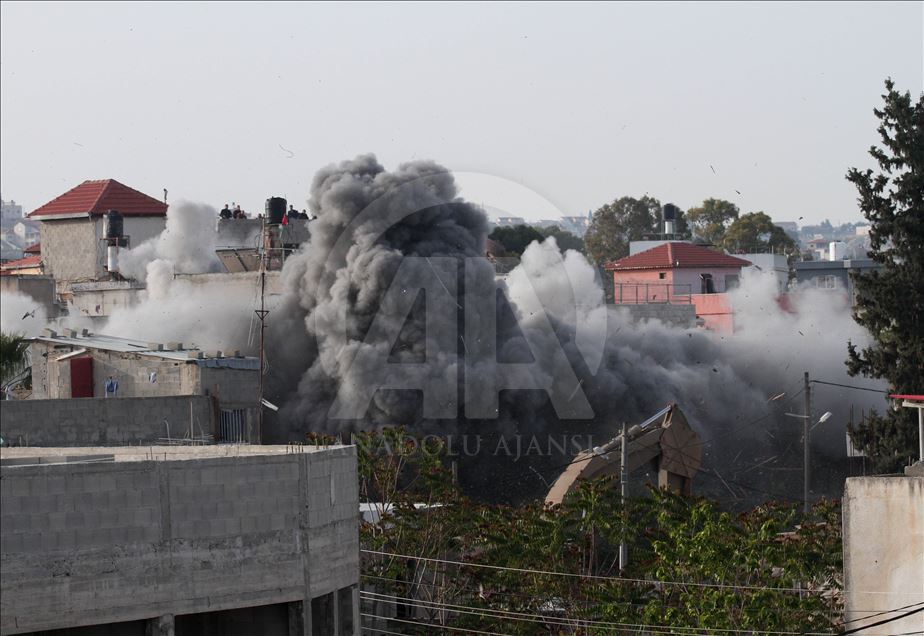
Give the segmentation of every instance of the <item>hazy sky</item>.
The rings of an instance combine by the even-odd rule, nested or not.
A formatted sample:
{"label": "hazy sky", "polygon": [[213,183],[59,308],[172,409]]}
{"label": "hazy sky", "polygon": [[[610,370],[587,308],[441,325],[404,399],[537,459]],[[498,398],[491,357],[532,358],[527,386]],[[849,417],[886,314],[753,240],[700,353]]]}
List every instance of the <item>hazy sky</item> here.
{"label": "hazy sky", "polygon": [[843,177],[850,165],[869,166],[866,150],[878,138],[872,109],[880,104],[886,75],[917,97],[924,81],[924,9],[922,3],[716,4],[356,4],[2,3],[0,10],[0,189],[30,210],[86,179],[114,178],[154,196],[200,200],[217,206],[236,201],[257,212],[269,195],[283,195],[303,208],[313,172],[328,163],[373,151],[388,168],[413,158],[432,158],[461,173],[464,195],[528,218],[584,213],[619,196],[650,194],[688,209],[709,196],[729,198],[745,211],[764,210],[777,220],[859,220],[854,189]]}

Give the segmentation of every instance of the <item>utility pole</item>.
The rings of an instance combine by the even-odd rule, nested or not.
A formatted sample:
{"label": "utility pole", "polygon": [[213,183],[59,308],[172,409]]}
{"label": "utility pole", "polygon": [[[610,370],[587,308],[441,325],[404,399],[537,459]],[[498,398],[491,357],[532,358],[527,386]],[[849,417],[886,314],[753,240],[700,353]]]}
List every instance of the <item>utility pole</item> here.
{"label": "utility pole", "polygon": [[624,421],[622,424],[621,445],[620,480],[620,487],[623,519],[622,538],[619,548],[619,567],[621,572],[627,567],[628,561],[627,547],[625,536],[627,523],[626,504],[628,497],[628,456],[627,433],[627,425]]}
{"label": "utility pole", "polygon": [[263,241],[263,248],[260,263],[260,281],[261,285],[260,298],[260,309],[255,312],[260,320],[260,344],[259,397],[258,410],[259,434],[261,442],[264,434],[263,427],[263,415],[264,407],[263,403],[264,391],[264,378],[265,368],[264,364],[265,352],[264,348],[265,342],[265,320],[266,316],[269,312],[265,309],[265,284],[267,249],[266,244],[267,239],[266,232],[266,219],[264,215],[261,225],[261,234]]}
{"label": "utility pole", "polygon": [[811,386],[808,371],[804,372],[804,408],[803,431],[804,495],[804,502],[803,509],[805,514],[809,513],[810,505],[809,499],[810,481],[810,430],[812,422],[811,405]]}

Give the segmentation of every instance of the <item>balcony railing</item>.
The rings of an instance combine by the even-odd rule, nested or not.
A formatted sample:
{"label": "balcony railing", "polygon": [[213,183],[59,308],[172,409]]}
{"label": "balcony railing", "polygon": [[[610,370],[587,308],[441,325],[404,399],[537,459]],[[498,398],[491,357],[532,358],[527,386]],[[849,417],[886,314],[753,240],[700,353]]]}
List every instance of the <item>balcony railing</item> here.
{"label": "balcony railing", "polygon": [[[695,292],[690,284],[635,283],[616,283],[614,287],[613,299],[615,304],[691,304],[691,294]],[[695,293],[699,292],[698,288]]]}
{"label": "balcony railing", "polygon": [[613,300],[615,304],[692,304],[691,295],[723,293],[735,287],[733,283],[719,279],[702,280],[700,285],[664,283],[618,283],[614,284]]}

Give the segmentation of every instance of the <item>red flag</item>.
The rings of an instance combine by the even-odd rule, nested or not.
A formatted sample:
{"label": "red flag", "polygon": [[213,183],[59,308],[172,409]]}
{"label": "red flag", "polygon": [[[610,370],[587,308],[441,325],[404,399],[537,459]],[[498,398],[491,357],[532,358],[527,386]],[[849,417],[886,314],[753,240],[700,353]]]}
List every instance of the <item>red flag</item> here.
{"label": "red flag", "polygon": [[281,225],[282,224],[283,226],[288,225],[288,216],[286,213],[283,217]]}

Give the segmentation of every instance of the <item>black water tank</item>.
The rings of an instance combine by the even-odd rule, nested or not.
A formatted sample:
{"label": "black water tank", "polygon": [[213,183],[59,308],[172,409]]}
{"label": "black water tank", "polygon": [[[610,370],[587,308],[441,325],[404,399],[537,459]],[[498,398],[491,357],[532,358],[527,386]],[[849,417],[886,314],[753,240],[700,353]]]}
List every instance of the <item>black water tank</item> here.
{"label": "black water tank", "polygon": [[116,239],[121,238],[124,234],[124,229],[123,216],[116,210],[111,209],[106,213],[105,220],[105,237],[108,239]]}
{"label": "black water tank", "polygon": [[273,224],[281,224],[287,210],[287,203],[286,199],[279,197],[272,197],[266,200],[265,211],[268,223]]}
{"label": "black water tank", "polygon": [[675,221],[680,208],[671,203],[663,205],[663,221]]}

